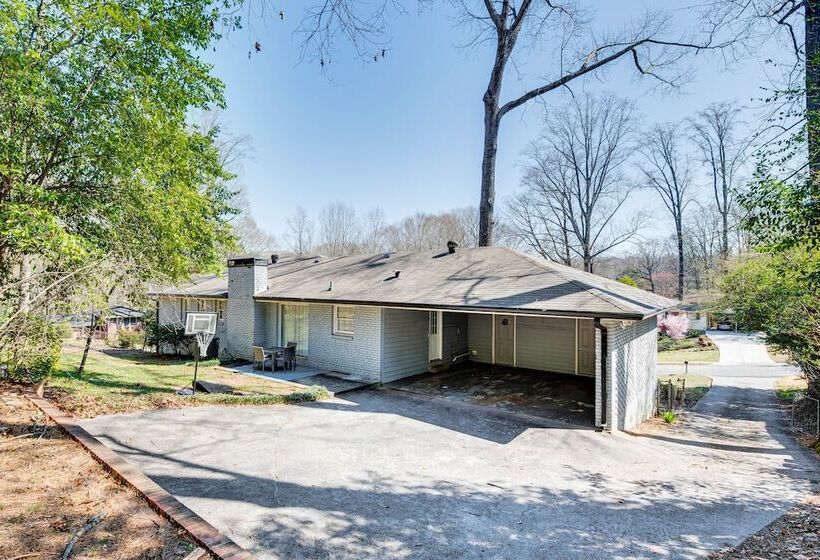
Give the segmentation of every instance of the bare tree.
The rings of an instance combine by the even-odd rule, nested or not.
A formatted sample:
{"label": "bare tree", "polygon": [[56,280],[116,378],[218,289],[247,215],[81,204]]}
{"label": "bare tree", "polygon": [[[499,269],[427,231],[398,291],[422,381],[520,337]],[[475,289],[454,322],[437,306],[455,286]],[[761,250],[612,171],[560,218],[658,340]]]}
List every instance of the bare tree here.
{"label": "bare tree", "polygon": [[677,282],[676,297],[681,300],[684,290],[685,261],[683,223],[685,210],[690,202],[689,191],[691,186],[690,163],[688,156],[683,152],[681,127],[677,122],[653,126],[647,133],[645,145],[642,150],[644,161],[641,166],[646,186],[657,194],[673,218],[677,250]]}
{"label": "bare tree", "polygon": [[737,105],[728,103],[717,103],[698,113],[697,117],[690,120],[694,140],[699,148],[702,162],[706,166],[712,185],[715,207],[720,216],[721,254],[724,260],[728,258],[730,250],[729,236],[731,227],[730,222],[735,202],[735,195],[739,182],[739,174],[744,163],[749,142],[738,138],[739,117],[740,109]]}
{"label": "bare tree", "polygon": [[289,249],[299,255],[303,255],[309,253],[312,249],[314,229],[314,225],[307,212],[303,207],[297,206],[294,214],[287,219],[286,225],[287,229],[286,238]]}
{"label": "bare tree", "polygon": [[390,250],[401,251],[444,250],[448,241],[453,241],[463,246],[471,246],[474,240],[475,209],[460,209],[454,211],[432,214],[423,213],[419,212],[385,228],[385,241]]}
{"label": "bare tree", "polygon": [[324,207],[320,215],[319,224],[320,248],[322,252],[329,256],[335,256],[348,255],[357,252],[360,227],[355,209],[341,202],[336,202]]}
{"label": "bare tree", "polygon": [[715,275],[718,271],[719,257],[722,257],[722,233],[720,225],[722,221],[722,214],[714,204],[708,205],[698,205],[696,215],[685,221],[684,228],[685,250],[686,254],[689,285],[697,290],[712,288]]}
{"label": "bare tree", "polygon": [[365,252],[370,253],[376,253],[385,250],[385,234],[386,222],[385,215],[382,209],[377,207],[369,211],[364,219],[362,237],[360,245]]}
{"label": "bare tree", "polygon": [[236,181],[243,171],[243,164],[253,153],[252,139],[249,135],[233,134],[221,109],[200,112],[197,125],[204,133],[214,138],[215,147],[218,151],[220,164],[229,173],[228,184],[235,191],[233,205],[237,212],[230,221],[237,244],[240,250],[247,253],[261,253],[274,249],[277,244],[277,238],[264,230],[252,216],[246,188]]}
{"label": "bare tree", "polygon": [[650,291],[655,292],[656,288],[655,281],[656,275],[664,269],[664,262],[666,253],[662,240],[650,239],[641,242],[637,244],[637,252],[635,260],[635,269],[640,279],[644,280],[648,284]]}
{"label": "bare tree", "polygon": [[[541,253],[558,253],[565,262],[568,252],[580,261],[584,270],[592,273],[596,259],[630,240],[642,225],[640,217],[626,222],[617,219],[635,184],[624,176],[623,169],[634,149],[634,110],[631,103],[611,96],[598,97],[585,95],[578,98],[548,119],[541,139],[533,144],[528,152],[523,182],[526,194],[517,202],[516,222],[524,226],[521,233],[532,240],[531,245]],[[523,210],[522,204],[532,207]]]}
{"label": "bare tree", "polygon": [[478,208],[474,206],[468,206],[454,209],[451,213],[459,225],[459,230],[461,233],[461,240],[453,239],[465,247],[478,247],[479,223],[479,215]]}
{"label": "bare tree", "polygon": [[523,181],[527,188],[510,199],[506,214],[507,224],[518,245],[522,245],[546,259],[569,266],[572,266],[572,254],[569,237],[568,213],[562,204],[563,200],[550,197],[532,197],[532,191],[548,192],[548,187],[543,181],[542,177],[534,176],[526,177]]}
{"label": "bare tree", "polygon": [[[718,40],[720,27],[708,19],[701,19],[700,37],[674,29],[669,15],[658,12],[647,14],[643,20],[617,34],[596,28],[590,23],[592,19],[572,2],[521,0],[458,0],[452,3],[461,14],[460,20],[475,31],[471,45],[491,44],[494,53],[488,84],[483,96],[484,112],[484,132],[481,179],[479,246],[490,245],[493,240],[496,162],[499,131],[502,120],[508,113],[552,91],[567,87],[575,80],[590,75],[621,59],[630,61],[639,76],[652,78],[665,87],[676,87],[687,78],[688,73],[677,65],[687,53],[728,47],[732,42]],[[366,54],[376,62],[385,58],[386,50],[380,40],[385,34],[385,24],[390,7],[402,8],[395,0],[379,1],[369,14],[362,14],[356,0],[331,0],[308,9],[299,29],[304,38],[303,51],[319,61],[323,68],[330,59],[335,38],[343,37],[353,44],[360,57]],[[545,51],[541,59],[549,62],[538,85],[519,93],[505,102],[501,99],[505,73],[515,57],[534,50]]]}

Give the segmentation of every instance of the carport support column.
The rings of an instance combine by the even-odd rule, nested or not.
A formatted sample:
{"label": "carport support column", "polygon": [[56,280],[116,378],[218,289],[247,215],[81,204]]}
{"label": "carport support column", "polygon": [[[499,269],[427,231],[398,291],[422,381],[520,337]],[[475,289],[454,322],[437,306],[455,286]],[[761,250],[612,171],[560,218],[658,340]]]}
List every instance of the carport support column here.
{"label": "carport support column", "polygon": [[609,412],[610,408],[608,405],[611,383],[608,355],[608,329],[602,324],[600,319],[596,318],[594,322],[596,336],[595,337],[595,349],[596,359],[595,370],[596,374],[595,379],[595,423],[596,427],[604,429],[611,429],[611,424],[609,421]]}

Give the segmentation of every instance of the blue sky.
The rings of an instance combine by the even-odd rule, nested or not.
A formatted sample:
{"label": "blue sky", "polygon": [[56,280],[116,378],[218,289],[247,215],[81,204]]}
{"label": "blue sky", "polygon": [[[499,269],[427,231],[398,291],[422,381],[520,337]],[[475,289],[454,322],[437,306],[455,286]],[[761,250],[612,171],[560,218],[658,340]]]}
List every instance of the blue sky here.
{"label": "blue sky", "polygon": [[[365,64],[342,46],[324,75],[316,64],[298,63],[299,39],[292,36],[300,15],[298,6],[285,4],[286,21],[273,17],[253,31],[244,30],[233,32],[205,56],[214,66],[214,73],[225,82],[228,107],[224,115],[233,134],[250,134],[254,154],[245,162],[240,181],[245,184],[254,217],[263,229],[281,238],[285,230],[285,219],[301,204],[315,218],[323,205],[340,199],[348,202],[363,214],[375,206],[382,208],[390,222],[418,211],[440,211],[477,204],[479,192],[483,109],[481,100],[489,74],[492,53],[490,47],[458,48],[470,35],[453,21],[451,9],[442,5],[419,14],[413,8],[390,23],[391,40],[385,61]],[[745,104],[759,96],[765,68],[753,57],[727,72],[717,61],[703,57],[697,61],[699,69],[694,79],[675,95],[651,90],[651,82],[635,80],[635,73],[628,60],[616,64],[604,74],[575,88],[604,91],[634,99],[645,124],[685,118],[714,101],[735,100]],[[499,203],[519,187],[521,151],[537,136],[545,108],[535,103],[507,115],[502,125],[497,173],[497,195]],[[507,98],[522,92],[551,66],[534,55],[521,66],[521,77],[511,70],[504,85]],[[599,3],[596,19],[615,29],[653,2]],[[567,92],[552,92],[545,98],[547,108],[561,106]],[[656,206],[646,193],[634,197],[633,207]],[[263,51],[248,58],[249,45],[258,38]],[[674,24],[688,25],[686,11],[678,11]]]}

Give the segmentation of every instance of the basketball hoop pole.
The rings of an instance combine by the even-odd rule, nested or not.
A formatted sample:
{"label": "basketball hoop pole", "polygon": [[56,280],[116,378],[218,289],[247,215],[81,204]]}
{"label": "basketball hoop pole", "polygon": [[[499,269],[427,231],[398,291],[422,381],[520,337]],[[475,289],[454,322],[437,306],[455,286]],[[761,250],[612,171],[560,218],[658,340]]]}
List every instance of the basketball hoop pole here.
{"label": "basketball hoop pole", "polygon": [[198,364],[200,351],[199,344],[197,344],[195,354],[195,365],[193,382],[192,389],[192,397],[196,392],[196,387],[198,368]]}

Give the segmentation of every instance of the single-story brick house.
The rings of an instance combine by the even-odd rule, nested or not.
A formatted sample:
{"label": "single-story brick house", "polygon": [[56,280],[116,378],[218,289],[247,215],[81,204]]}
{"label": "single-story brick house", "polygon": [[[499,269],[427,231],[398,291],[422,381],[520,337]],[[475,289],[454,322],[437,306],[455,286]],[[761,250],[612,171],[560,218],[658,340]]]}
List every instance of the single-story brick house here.
{"label": "single-story brick house", "polygon": [[677,305],[675,301],[615,281],[499,247],[459,249],[453,247],[440,251],[336,257],[240,257],[229,259],[227,275],[196,278],[190,285],[154,289],[160,324],[184,322],[185,312],[210,310],[219,313],[217,334],[220,353],[251,360],[252,345],[277,346],[295,341],[301,361],[315,367],[356,375],[368,381],[387,383],[463,360],[588,377],[595,386],[595,424],[610,429],[628,429],[654,414],[655,401],[657,340],[657,316]]}

